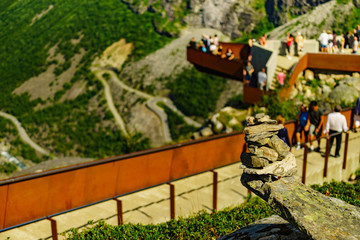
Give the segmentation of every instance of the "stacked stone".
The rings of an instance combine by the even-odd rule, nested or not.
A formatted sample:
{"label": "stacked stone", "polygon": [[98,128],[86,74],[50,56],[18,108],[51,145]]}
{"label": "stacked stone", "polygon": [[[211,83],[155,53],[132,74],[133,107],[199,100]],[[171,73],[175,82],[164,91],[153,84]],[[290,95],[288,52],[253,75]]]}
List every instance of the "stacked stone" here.
{"label": "stacked stone", "polygon": [[287,144],[277,136],[278,131],[285,127],[280,124],[276,124],[276,121],[271,119],[268,115],[262,114],[258,114],[254,117],[249,117],[247,120],[248,125],[244,130],[245,134],[245,139],[248,145],[249,153],[244,153],[241,155],[242,167],[244,169],[242,181],[246,181],[248,186],[252,188],[257,188],[265,182],[273,181],[281,177],[289,177],[295,175],[297,171],[295,158]]}

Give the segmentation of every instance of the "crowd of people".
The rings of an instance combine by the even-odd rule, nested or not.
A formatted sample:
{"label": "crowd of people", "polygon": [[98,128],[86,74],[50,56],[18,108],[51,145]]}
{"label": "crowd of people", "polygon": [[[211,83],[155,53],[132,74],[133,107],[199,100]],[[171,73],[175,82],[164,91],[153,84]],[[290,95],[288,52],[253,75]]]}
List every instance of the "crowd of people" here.
{"label": "crowd of people", "polygon": [[223,47],[220,43],[219,45],[219,40],[217,34],[213,36],[209,36],[205,34],[203,34],[201,40],[197,42],[195,37],[192,38],[188,45],[188,47],[192,48],[193,49],[199,50],[205,53],[209,53],[220,57],[228,60],[232,60],[235,58],[234,53],[231,48],[227,48],[224,52]]}
{"label": "crowd of people", "polygon": [[358,50],[359,45],[360,31],[360,25],[358,25],[356,29],[353,29],[353,31],[348,31],[344,34],[339,35],[338,37],[335,31],[330,31],[326,32],[325,30],[321,33],[318,39],[320,43],[321,47],[321,52],[336,53],[340,52],[344,52],[344,49],[351,49],[353,54],[356,54]]}
{"label": "crowd of people", "polygon": [[[330,137],[330,152],[333,145],[335,138],[336,140],[335,157],[340,157],[340,150],[341,146],[342,132],[346,132],[348,129],[347,122],[345,116],[341,114],[342,109],[340,105],[336,105],[333,112],[328,115],[327,120],[324,128],[323,113],[319,108],[317,101],[311,101],[309,110],[305,104],[300,105],[300,110],[297,116],[297,126],[295,130],[296,146],[297,150],[301,148],[301,135],[303,134],[305,138],[310,144],[310,151],[320,152],[320,142],[319,138],[322,133]],[[356,104],[354,116],[355,132],[358,132],[360,127],[360,97],[359,97]],[[313,142],[317,140],[317,148],[314,149]]]}

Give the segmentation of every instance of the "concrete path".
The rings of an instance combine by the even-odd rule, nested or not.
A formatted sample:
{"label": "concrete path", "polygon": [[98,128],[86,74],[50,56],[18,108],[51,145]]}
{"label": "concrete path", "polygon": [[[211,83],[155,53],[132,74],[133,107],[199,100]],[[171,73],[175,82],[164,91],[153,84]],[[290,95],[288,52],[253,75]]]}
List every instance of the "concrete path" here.
{"label": "concrete path", "polygon": [[14,116],[4,112],[0,112],[0,116],[1,116],[10,120],[14,123],[22,140],[29,145],[38,152],[45,155],[49,156],[50,154],[49,152],[40,146],[36,143],[30,138],[21,124]]}
{"label": "concrete path", "polygon": [[[123,215],[125,223],[140,223],[145,224],[154,223],[158,223],[170,220],[169,186],[165,184],[156,187],[118,198],[123,201]],[[183,216],[188,216],[204,209],[208,211],[212,210],[212,190],[213,172],[207,172],[198,175],[173,182],[175,186],[175,191],[176,217]],[[323,178],[324,160],[320,153],[313,152],[308,154],[307,173],[306,181],[307,185],[314,184],[321,184],[325,181],[338,180],[345,180],[360,166],[359,162],[360,152],[359,148],[360,144],[360,133],[350,133],[350,139],[348,151],[348,162],[346,170],[342,170],[342,158],[335,158],[331,157],[329,160],[329,169],[327,178]],[[87,222],[90,220],[98,221],[101,219],[112,225],[117,225],[116,203],[113,199],[96,205],[65,214],[56,217],[59,232],[63,232],[71,228],[85,229],[92,226]],[[217,169],[219,179],[218,190],[218,209],[223,209],[229,207],[238,205],[245,201],[248,193],[246,188],[242,186],[240,182],[241,171],[239,162],[231,165]],[[47,219],[35,223],[4,232],[0,234],[0,239],[6,239],[7,236],[13,239],[49,239],[51,235],[50,223]],[[303,161],[303,150],[296,150],[293,147],[292,151],[295,155],[297,160],[298,170],[297,177],[301,180]],[[324,139],[321,144],[321,150],[323,153],[325,146]],[[343,138],[341,154],[343,157],[344,142],[345,138]],[[335,145],[331,151],[333,153]]]}

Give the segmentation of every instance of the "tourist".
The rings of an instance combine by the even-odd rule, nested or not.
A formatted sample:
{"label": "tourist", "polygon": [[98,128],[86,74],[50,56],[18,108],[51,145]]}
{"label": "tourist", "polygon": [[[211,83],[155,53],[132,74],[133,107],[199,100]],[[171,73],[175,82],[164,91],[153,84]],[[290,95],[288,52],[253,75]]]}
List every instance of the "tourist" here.
{"label": "tourist", "polygon": [[328,35],[324,29],[323,31],[320,35],[318,40],[320,41],[321,48],[321,52],[327,52],[328,37],[329,39]]}
{"label": "tourist", "polygon": [[328,117],[325,127],[324,133],[331,136],[330,139],[330,147],[329,151],[331,151],[332,146],[335,138],[336,138],[336,142],[335,157],[340,157],[340,150],[341,146],[342,132],[346,132],[348,129],[346,120],[345,116],[340,113],[342,109],[338,104],[334,109],[335,112],[329,114]]}
{"label": "tourist", "polygon": [[300,110],[297,116],[297,126],[295,131],[296,133],[295,135],[297,143],[296,150],[299,150],[301,147],[301,135],[304,131],[305,138],[305,140],[308,132],[308,131],[305,127],[307,123],[308,119],[308,115],[309,115],[305,104],[303,104],[300,106]]}
{"label": "tourist", "polygon": [[259,38],[259,42],[261,46],[265,47],[267,43],[267,36],[268,35],[264,34]]}
{"label": "tourist", "polygon": [[327,52],[332,53],[333,41],[333,36],[331,31],[329,29],[328,34],[328,41],[327,48]]}
{"label": "tourist", "polygon": [[215,34],[213,40],[214,43],[218,48],[219,44],[219,40],[217,34]]}
{"label": "tourist", "polygon": [[298,32],[298,33],[295,39],[296,47],[296,54],[294,55],[298,56],[300,54],[298,53],[304,51],[304,38],[301,34],[301,32]]}
{"label": "tourist", "polygon": [[359,131],[360,123],[360,96],[357,100],[357,101],[354,113],[354,119],[355,127],[354,131],[357,132]]}
{"label": "tourist", "polygon": [[213,41],[212,40],[211,46],[210,44],[209,50],[213,55],[217,55],[218,51],[217,52],[218,49],[216,45],[215,45]]}
{"label": "tourist", "polygon": [[293,41],[294,40],[292,35],[289,33],[287,33],[286,47],[287,51],[287,58],[290,59],[291,59],[291,53],[290,49]]}
{"label": "tourist", "polygon": [[[310,150],[313,151],[314,149],[313,145],[313,141],[320,137],[322,131],[323,121],[322,115],[323,115],[322,111],[320,110],[319,109],[318,103],[315,101],[311,101],[310,106],[308,119],[306,129],[309,129],[309,134]],[[315,151],[320,152],[320,140],[318,140],[318,146],[315,150]]]}
{"label": "tourist", "polygon": [[340,47],[339,52],[343,53],[345,48],[346,40],[344,34],[341,34],[340,41]]}
{"label": "tourist", "polygon": [[359,44],[358,39],[355,35],[354,37],[353,45],[352,49],[352,53],[355,54],[357,53],[358,46]]}
{"label": "tourist", "polygon": [[193,49],[197,49],[197,47],[196,38],[194,37],[193,36],[190,42],[189,41],[188,47],[192,48]]}
{"label": "tourist", "polygon": [[266,85],[267,75],[264,67],[263,69],[262,67],[261,71],[258,72],[258,85],[260,89],[265,90]]}
{"label": "tourist", "polygon": [[[291,147],[290,141],[288,136],[288,132],[286,128],[285,127],[278,131],[278,132],[277,136],[282,140],[290,147]],[[281,124],[284,125],[285,121],[285,118],[283,116],[279,115],[276,118],[277,124]]]}
{"label": "tourist", "polygon": [[203,46],[205,46],[207,50],[206,53],[208,51],[210,44],[209,37],[207,35],[203,34],[201,40],[203,42]]}
{"label": "tourist", "polygon": [[204,41],[200,41],[199,47],[199,51],[200,50],[205,53],[207,52],[207,49],[204,43],[202,42]]}
{"label": "tourist", "polygon": [[234,54],[231,48],[228,48],[225,54],[223,54],[222,58],[226,58],[228,60],[233,60],[234,58]]}
{"label": "tourist", "polygon": [[250,61],[248,61],[246,66],[245,67],[246,72],[247,74],[250,78],[251,79],[253,75],[254,69],[254,68]]}
{"label": "tourist", "polygon": [[217,50],[217,55],[221,57],[222,55],[223,48],[222,45],[219,45],[218,49]]}
{"label": "tourist", "polygon": [[280,85],[282,86],[284,85],[284,81],[286,77],[285,70],[283,70],[277,74],[277,78]]}
{"label": "tourist", "polygon": [[243,72],[243,80],[244,86],[249,86],[251,81],[251,78],[247,73],[246,69],[244,67]]}
{"label": "tourist", "polygon": [[332,32],[332,52],[334,53],[338,52],[338,47],[337,38],[336,40],[337,36],[335,30]]}
{"label": "tourist", "polygon": [[346,49],[351,47],[352,45],[350,43],[350,38],[351,36],[350,31],[346,31],[346,34],[344,36],[345,41],[344,48],[346,48]]}
{"label": "tourist", "polygon": [[251,61],[252,59],[252,53],[253,41],[251,38],[248,40],[249,50],[248,57],[248,61]]}

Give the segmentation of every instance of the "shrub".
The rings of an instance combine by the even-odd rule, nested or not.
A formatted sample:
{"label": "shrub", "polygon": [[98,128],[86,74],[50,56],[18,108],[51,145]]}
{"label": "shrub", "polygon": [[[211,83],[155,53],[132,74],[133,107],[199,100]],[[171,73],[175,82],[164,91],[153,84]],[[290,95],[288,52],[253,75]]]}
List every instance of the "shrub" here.
{"label": "shrub", "polygon": [[2,164],[0,164],[0,173],[10,174],[16,171],[17,170],[17,166],[13,163],[9,162],[5,162]]}

